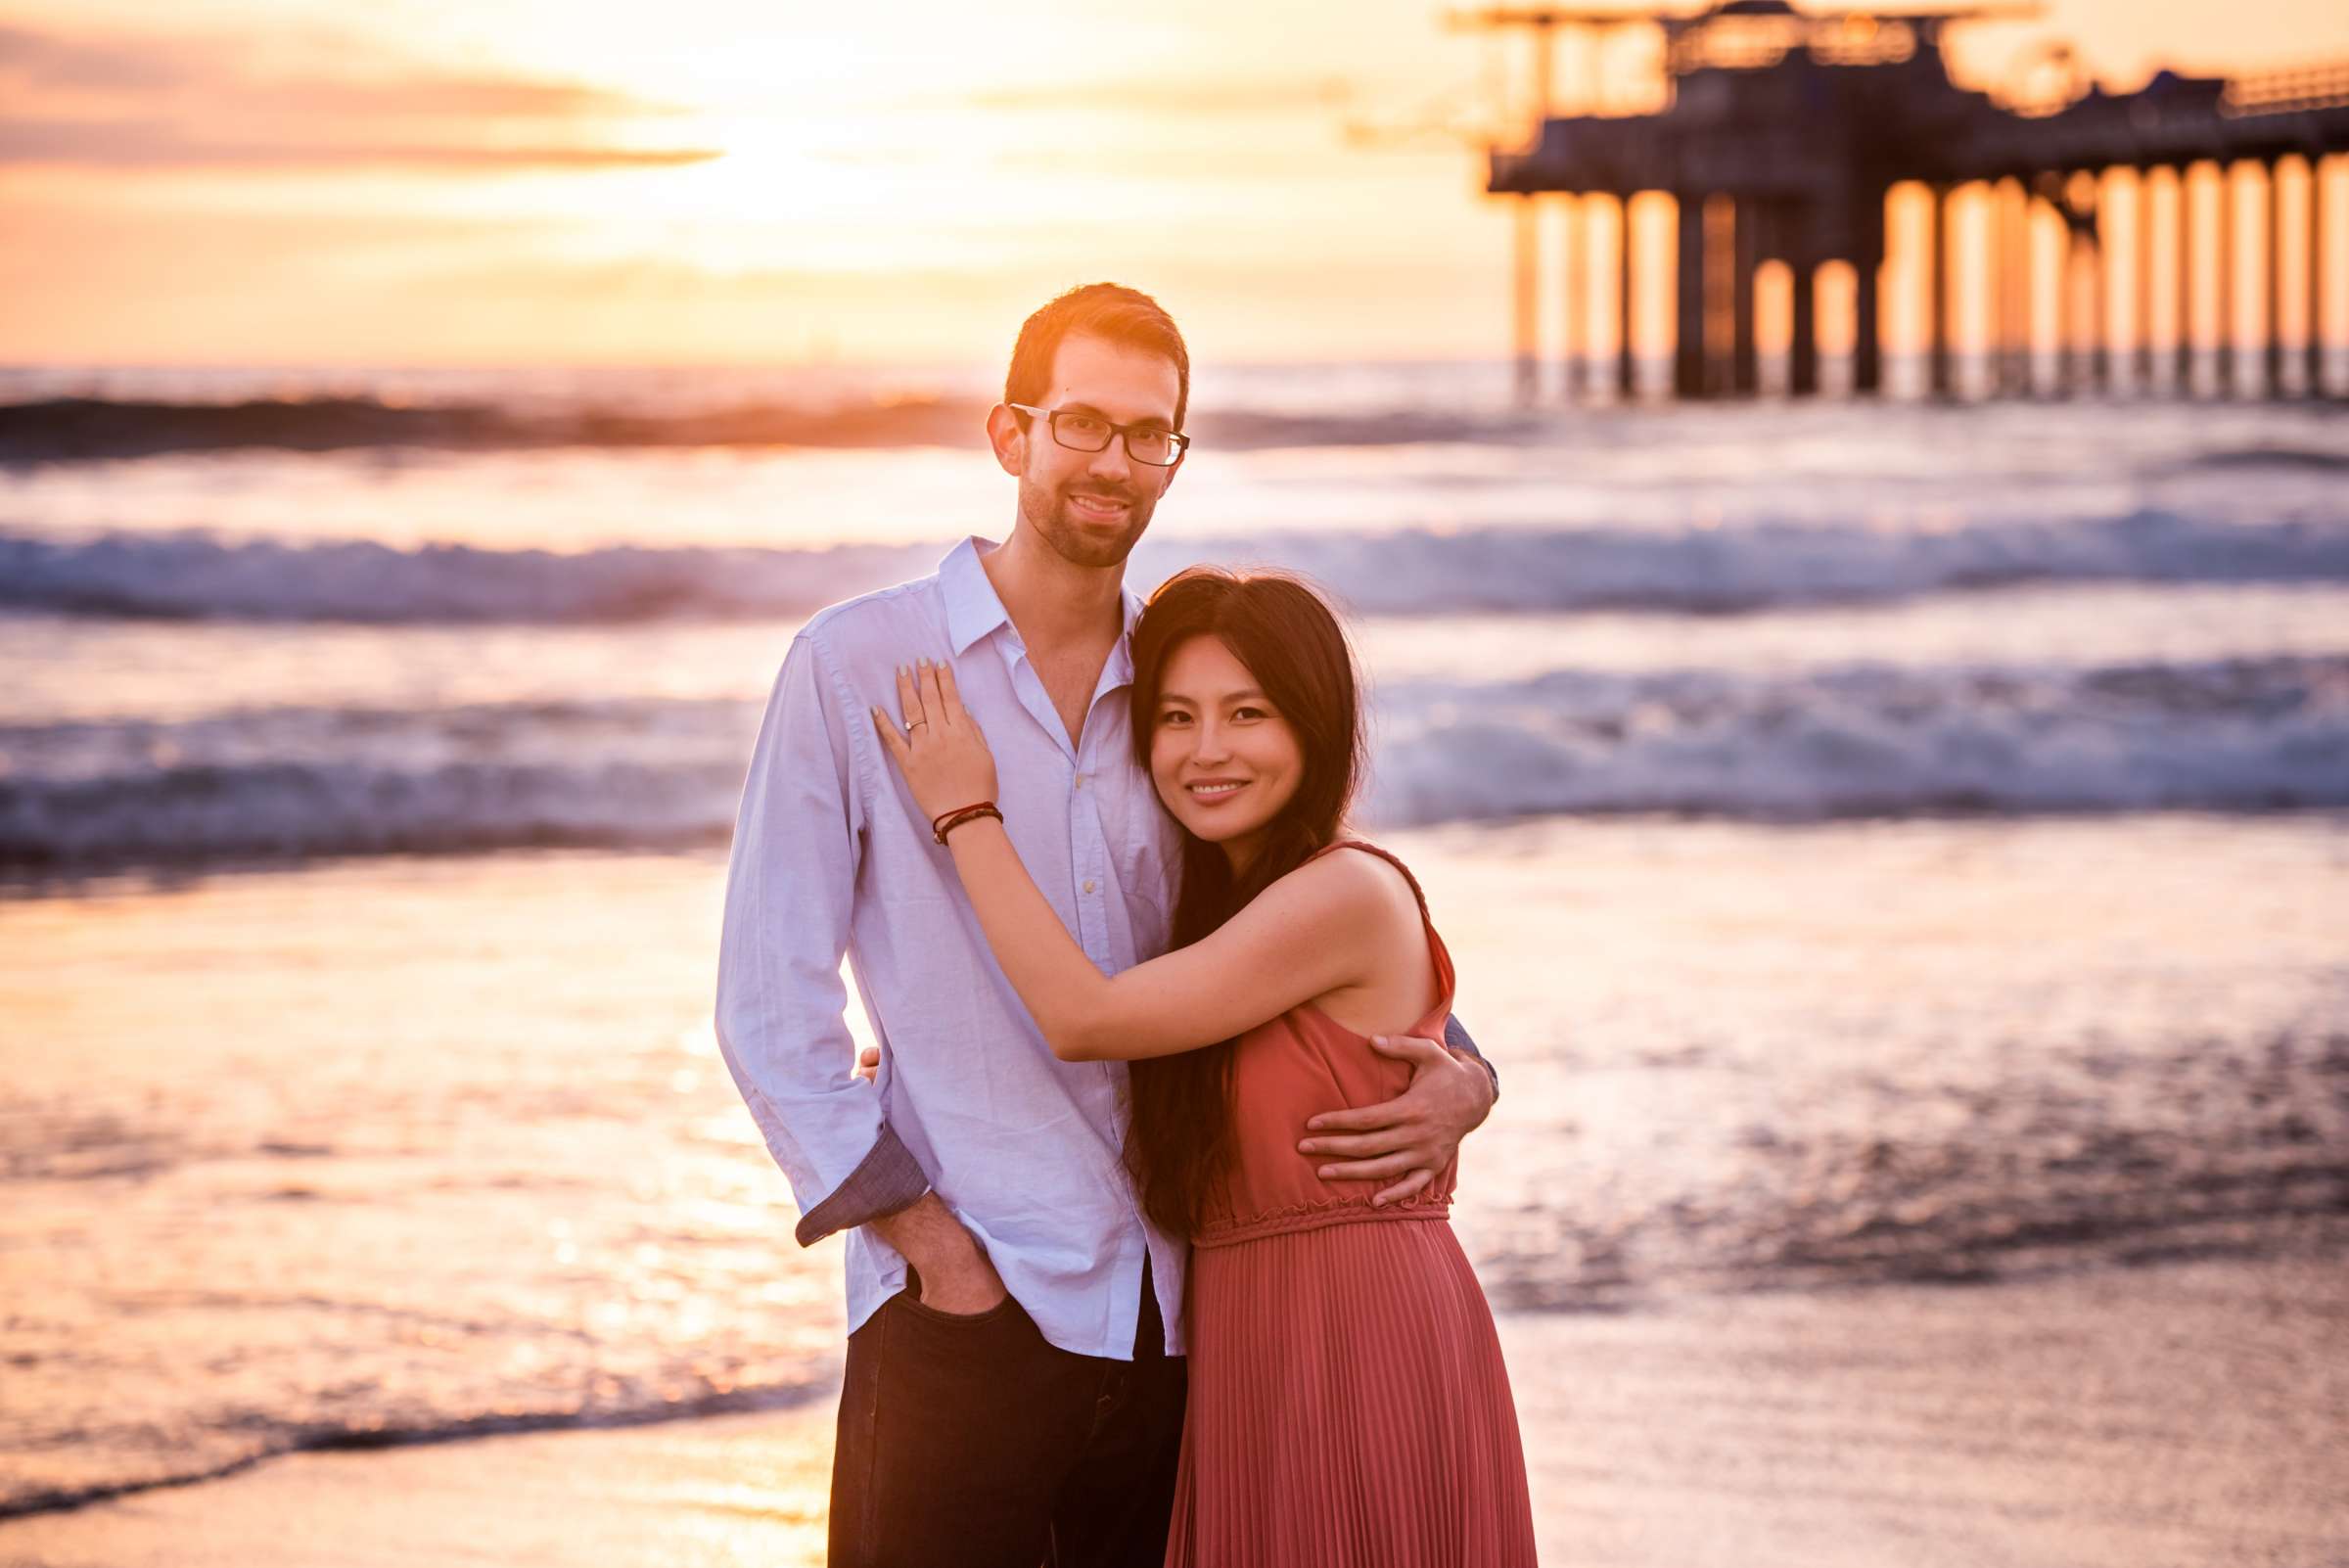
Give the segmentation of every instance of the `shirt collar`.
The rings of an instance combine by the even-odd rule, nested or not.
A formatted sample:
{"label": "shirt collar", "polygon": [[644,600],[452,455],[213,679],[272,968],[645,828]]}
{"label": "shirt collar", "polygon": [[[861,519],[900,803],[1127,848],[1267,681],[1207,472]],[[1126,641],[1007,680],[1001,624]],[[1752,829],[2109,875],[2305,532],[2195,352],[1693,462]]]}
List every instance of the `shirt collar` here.
{"label": "shirt collar", "polygon": [[[1010,620],[980,560],[983,551],[999,547],[993,542],[972,534],[955,545],[940,564],[939,576],[945,606],[948,631],[954,653],[958,656],[999,627],[1010,626]],[[1130,643],[1132,629],[1142,607],[1142,599],[1128,587],[1122,589],[1123,635],[1109,657],[1113,685],[1129,683],[1133,676]]]}
{"label": "shirt collar", "polygon": [[939,577],[946,611],[947,626],[953,652],[958,656],[999,626],[1009,625],[1009,618],[980,561],[981,547],[993,548],[992,542],[972,534],[955,545],[940,564]]}

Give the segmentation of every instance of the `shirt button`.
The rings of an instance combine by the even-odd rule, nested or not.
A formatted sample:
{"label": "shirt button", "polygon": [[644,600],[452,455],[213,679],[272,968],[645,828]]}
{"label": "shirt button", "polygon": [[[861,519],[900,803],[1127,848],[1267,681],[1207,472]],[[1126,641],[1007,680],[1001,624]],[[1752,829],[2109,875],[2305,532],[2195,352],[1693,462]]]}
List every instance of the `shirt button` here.
{"label": "shirt button", "polygon": [[1086,783],[1087,775],[1080,773],[1075,776],[1075,786],[1082,787]]}
{"label": "shirt button", "polygon": [[1096,885],[1093,879],[1087,879],[1082,884],[1082,891],[1088,894],[1094,893]]}

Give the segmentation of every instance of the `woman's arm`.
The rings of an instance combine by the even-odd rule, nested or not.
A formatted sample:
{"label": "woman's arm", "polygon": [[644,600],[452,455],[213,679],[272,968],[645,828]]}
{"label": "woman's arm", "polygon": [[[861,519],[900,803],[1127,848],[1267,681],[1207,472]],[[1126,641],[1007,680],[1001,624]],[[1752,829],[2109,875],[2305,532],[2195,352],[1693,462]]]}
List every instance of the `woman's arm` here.
{"label": "woman's arm", "polygon": [[994,954],[1057,1056],[1065,1060],[1136,1059],[1194,1049],[1225,1038],[1365,976],[1362,955],[1373,946],[1386,900],[1343,872],[1374,869],[1363,856],[1327,857],[1283,876],[1208,938],[1112,976],[1104,976],[1080,948],[1026,871],[1001,824],[983,818],[948,835],[954,861]]}
{"label": "woman's arm", "polygon": [[[1364,979],[1391,902],[1374,880],[1381,868],[1357,855],[1325,856],[1280,879],[1205,940],[1111,977],[1102,974],[1077,944],[1033,880],[1000,823],[983,818],[955,828],[947,838],[958,873],[995,956],[1057,1056],[1065,1060],[1132,1059],[1180,1052],[1227,1038],[1308,1000]],[[925,664],[914,671],[899,670],[899,690],[911,738],[876,709],[874,721],[924,810],[938,813],[994,795],[997,778],[984,737],[959,703],[950,669]]]}

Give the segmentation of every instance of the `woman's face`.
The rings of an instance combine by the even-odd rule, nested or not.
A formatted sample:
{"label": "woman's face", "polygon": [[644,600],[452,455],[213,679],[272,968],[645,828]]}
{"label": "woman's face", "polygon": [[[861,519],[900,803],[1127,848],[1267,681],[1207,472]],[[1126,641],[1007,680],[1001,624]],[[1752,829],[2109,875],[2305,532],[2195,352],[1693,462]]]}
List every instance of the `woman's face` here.
{"label": "woman's face", "polygon": [[1151,770],[1159,797],[1184,829],[1200,839],[1221,845],[1236,865],[1246,864],[1266,828],[1291,800],[1301,781],[1304,758],[1295,730],[1259,688],[1255,677],[1219,637],[1199,634],[1180,643],[1167,660],[1152,724]]}

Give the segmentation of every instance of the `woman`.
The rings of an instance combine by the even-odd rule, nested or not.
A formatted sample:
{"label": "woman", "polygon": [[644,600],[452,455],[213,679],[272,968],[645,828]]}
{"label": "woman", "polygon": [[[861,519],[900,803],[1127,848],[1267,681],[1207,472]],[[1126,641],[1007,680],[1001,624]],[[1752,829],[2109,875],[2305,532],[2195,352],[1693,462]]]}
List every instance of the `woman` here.
{"label": "woman", "polygon": [[1132,634],[1134,749],[1186,838],[1170,953],[1107,978],[1088,960],[1025,870],[994,807],[994,762],[945,666],[898,671],[906,730],[875,710],[876,727],[949,852],[995,956],[1058,1057],[1132,1062],[1132,1116],[1126,1156],[1151,1218],[1194,1242],[1186,1304],[1190,1388],[1169,1564],[1520,1565],[1534,1562],[1530,1509],[1513,1406],[1489,1308],[1446,1218],[1457,1165],[1381,1204],[1376,1181],[1322,1182],[1295,1140],[1307,1117],[1332,1103],[1372,1104],[1401,1092],[1409,1066],[1371,1050],[1368,1034],[1438,1034],[1452,1002],[1453,972],[1414,878],[1385,851],[1339,835],[1363,756],[1357,683],[1343,633],[1327,606],[1293,578],[1192,568],[1151,597]]}

